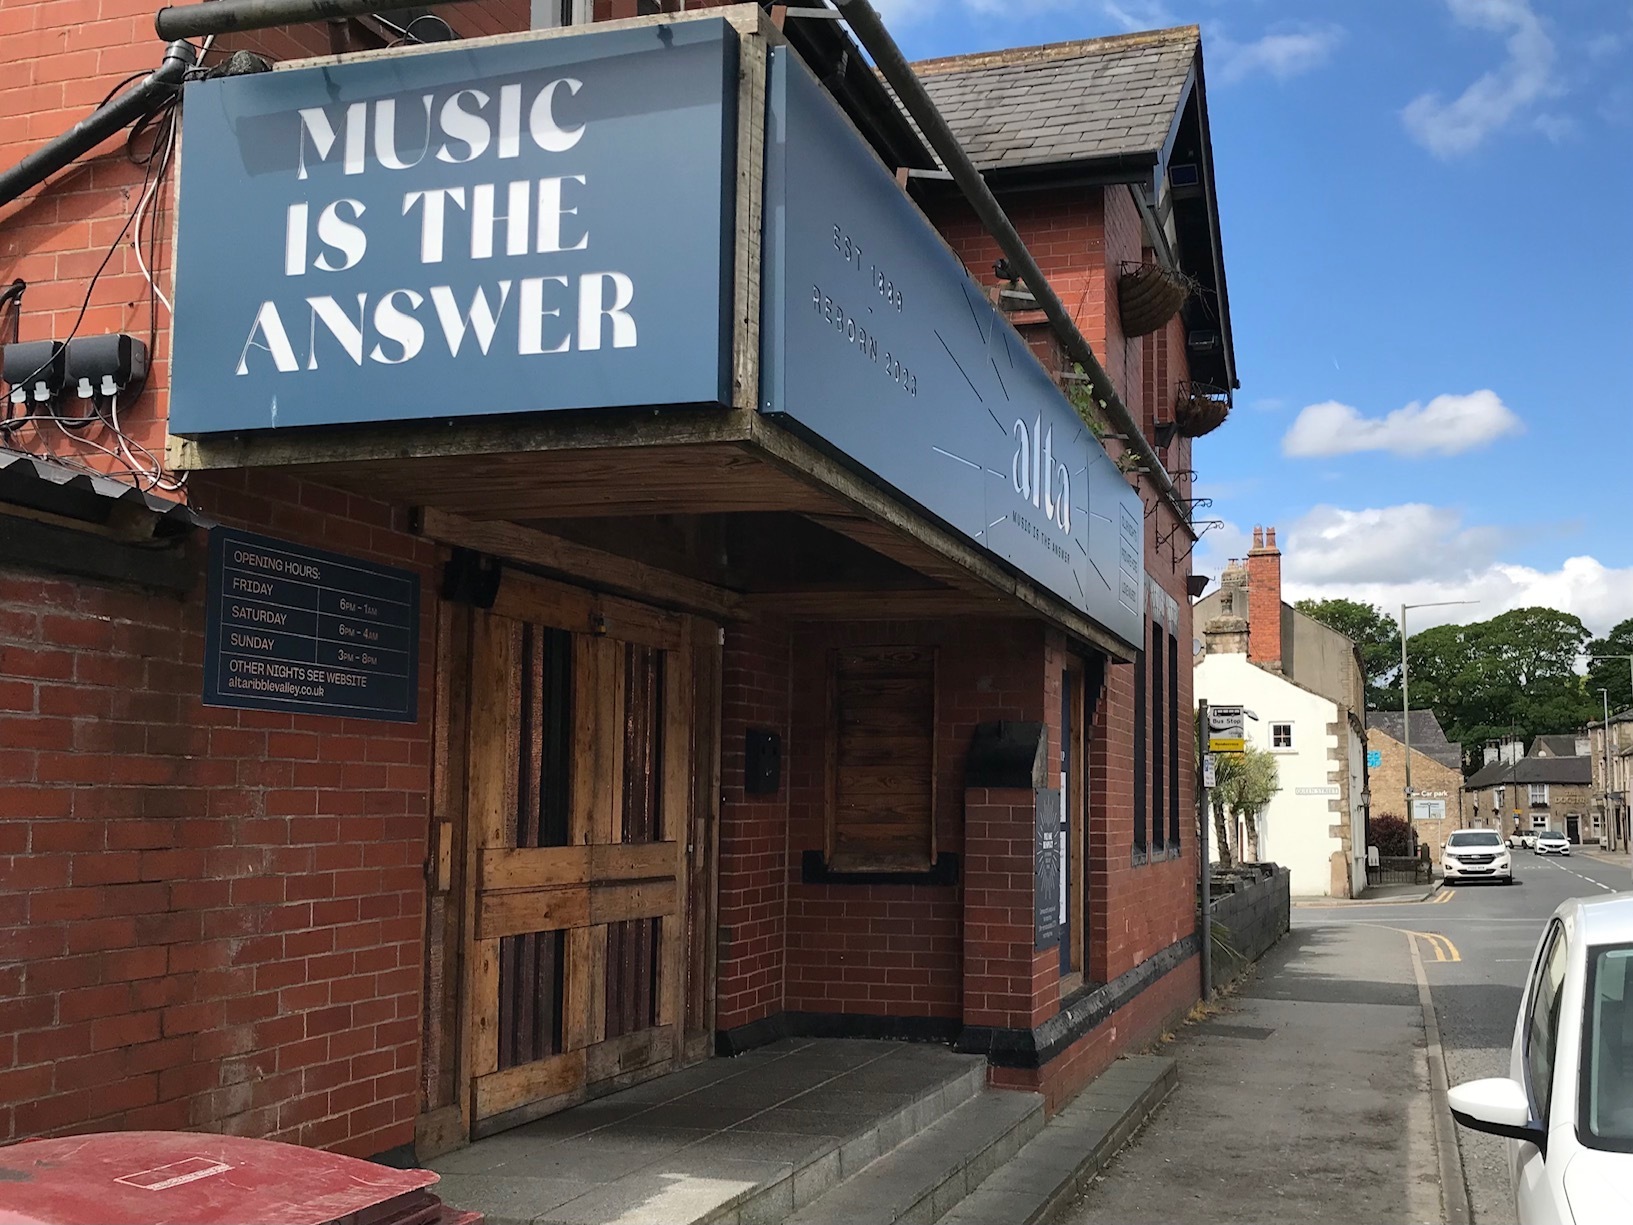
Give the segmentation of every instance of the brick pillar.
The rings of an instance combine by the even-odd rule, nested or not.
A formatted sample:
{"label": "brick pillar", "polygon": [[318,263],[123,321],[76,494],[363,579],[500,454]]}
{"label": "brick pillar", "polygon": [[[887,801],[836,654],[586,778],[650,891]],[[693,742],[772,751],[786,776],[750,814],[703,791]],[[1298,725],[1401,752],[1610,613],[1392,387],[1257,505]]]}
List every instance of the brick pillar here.
{"label": "brick pillar", "polygon": [[1033,1025],[1033,842],[1035,794],[1031,787],[970,788],[965,791],[965,844],[963,998],[964,1025],[1027,1030]]}
{"label": "brick pillar", "polygon": [[1249,637],[1248,652],[1250,661],[1279,668],[1282,659],[1281,572],[1281,555],[1276,543],[1276,529],[1272,527],[1267,530],[1255,526],[1253,544],[1247,559],[1247,574]]}
{"label": "brick pillar", "polygon": [[1050,740],[1045,722],[999,722],[979,725],[972,739],[966,771],[965,808],[963,1018],[966,1028],[1029,1031],[1054,1011],[1058,1002],[1058,946],[1034,950],[1034,880],[1037,790],[1045,784]]}

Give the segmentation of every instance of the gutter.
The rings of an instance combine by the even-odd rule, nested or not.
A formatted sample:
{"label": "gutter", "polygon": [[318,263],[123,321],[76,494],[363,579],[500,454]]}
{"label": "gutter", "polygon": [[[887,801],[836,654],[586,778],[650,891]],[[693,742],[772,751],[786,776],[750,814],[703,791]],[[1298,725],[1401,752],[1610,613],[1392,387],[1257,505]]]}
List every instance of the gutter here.
{"label": "gutter", "polygon": [[1112,427],[1148,470],[1146,474],[1173,510],[1189,536],[1196,538],[1188,506],[1157,454],[1122,401],[1110,377],[1050,285],[982,175],[957,140],[868,0],[833,0],[837,8],[913,119],[976,213],[1043,310],[1068,357],[1083,369],[1093,384],[1093,399],[1102,404]]}
{"label": "gutter", "polygon": [[197,3],[160,8],[155,17],[155,28],[160,38],[167,40],[184,39],[278,26],[393,12],[411,8],[439,7],[443,4],[465,2],[469,0],[434,0],[410,4],[405,0],[216,0],[210,3]]}
{"label": "gutter", "polygon": [[197,63],[193,47],[184,41],[171,41],[159,67],[131,89],[101,107],[74,126],[0,174],[0,207],[4,207],[147,113],[179,88],[187,72]]}

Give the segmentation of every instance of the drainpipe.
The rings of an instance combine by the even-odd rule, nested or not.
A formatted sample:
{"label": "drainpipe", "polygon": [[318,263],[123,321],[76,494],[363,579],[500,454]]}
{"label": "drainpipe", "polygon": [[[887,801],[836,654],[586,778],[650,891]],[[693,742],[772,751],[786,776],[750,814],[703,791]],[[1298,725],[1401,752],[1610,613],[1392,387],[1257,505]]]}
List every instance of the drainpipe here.
{"label": "drainpipe", "polygon": [[186,74],[196,63],[194,49],[185,41],[172,41],[167,48],[161,65],[131,89],[98,109],[70,129],[27,156],[0,175],[0,207],[4,207],[52,175],[147,113],[179,88]]}
{"label": "drainpipe", "polygon": [[1069,358],[1082,367],[1093,383],[1096,403],[1103,399],[1105,411],[1115,431],[1124,436],[1125,445],[1143,461],[1147,474],[1194,540],[1189,509],[1156,453],[1121,400],[1114,384],[1043,274],[981,174],[957,140],[879,18],[869,0],[833,0],[837,8],[921,130],[975,212],[1044,311]]}
{"label": "drainpipe", "polygon": [[406,8],[436,7],[442,4],[464,2],[468,0],[434,0],[409,3],[405,0],[216,0],[210,3],[198,3],[160,8],[154,20],[159,37],[167,40],[191,38],[326,20],[335,21],[367,14],[395,12]]}

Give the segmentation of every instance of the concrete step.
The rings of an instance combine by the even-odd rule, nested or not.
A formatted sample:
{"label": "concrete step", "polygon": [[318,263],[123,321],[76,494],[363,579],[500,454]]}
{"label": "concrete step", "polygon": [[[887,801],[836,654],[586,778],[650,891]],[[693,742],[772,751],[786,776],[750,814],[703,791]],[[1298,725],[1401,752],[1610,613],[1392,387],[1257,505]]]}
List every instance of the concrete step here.
{"label": "concrete step", "polygon": [[1044,1099],[1038,1093],[985,1089],[842,1182],[790,1217],[789,1225],[931,1225],[1003,1165],[1044,1128]]}
{"label": "concrete step", "polygon": [[1171,1057],[1143,1056],[1120,1059],[1060,1111],[1037,1135],[941,1219],[943,1225],[1033,1225],[1051,1218],[1087,1184],[1152,1116],[1177,1083],[1177,1064]]}
{"label": "concrete step", "polygon": [[[940,1060],[954,1070],[902,1108],[875,1118],[826,1149],[795,1160],[782,1177],[765,1180],[693,1220],[696,1225],[757,1225],[761,1222],[783,1222],[901,1146],[959,1110],[985,1092],[986,1061],[978,1057],[957,1057],[943,1053]],[[799,1105],[818,1112],[825,1106],[821,1087],[799,1098]],[[888,1089],[876,1075],[867,1083]]]}

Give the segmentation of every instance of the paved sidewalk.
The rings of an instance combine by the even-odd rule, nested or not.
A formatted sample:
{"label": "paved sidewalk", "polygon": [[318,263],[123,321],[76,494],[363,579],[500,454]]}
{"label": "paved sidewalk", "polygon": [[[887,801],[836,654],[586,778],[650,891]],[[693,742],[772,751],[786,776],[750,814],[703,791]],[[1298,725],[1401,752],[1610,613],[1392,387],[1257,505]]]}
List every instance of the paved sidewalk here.
{"label": "paved sidewalk", "polygon": [[1610,852],[1595,848],[1580,847],[1578,853],[1601,862],[1618,866],[1629,872],[1629,887],[1633,889],[1633,857],[1627,852]]}
{"label": "paved sidewalk", "polygon": [[1406,937],[1389,927],[1357,925],[1294,929],[1216,1016],[1183,1029],[1164,1051],[1179,1061],[1179,1085],[1153,1122],[1059,1220],[1077,1225],[1093,1222],[1282,1222],[1382,1225],[1441,1221],[1441,1202],[1422,1013]]}

